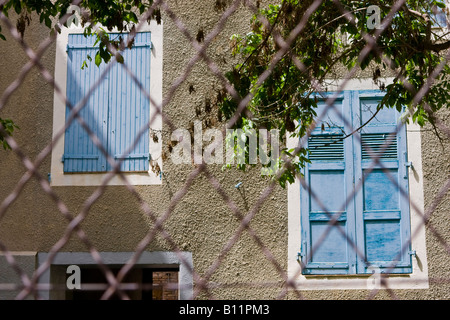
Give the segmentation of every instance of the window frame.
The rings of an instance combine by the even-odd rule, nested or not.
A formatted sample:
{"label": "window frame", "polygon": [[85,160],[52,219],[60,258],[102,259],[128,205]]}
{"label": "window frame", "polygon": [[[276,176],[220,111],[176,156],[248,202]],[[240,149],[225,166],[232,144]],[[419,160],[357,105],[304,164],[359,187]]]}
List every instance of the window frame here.
{"label": "window frame", "polygon": [[[420,127],[416,124],[409,123],[406,127],[408,159],[413,163],[414,170],[409,169],[410,215],[411,234],[414,234],[410,248],[416,253],[412,258],[412,273],[406,274],[389,274],[387,278],[389,288],[396,289],[425,289],[429,287],[426,251],[425,232],[421,216],[424,211],[423,188],[423,180],[421,154],[421,144]],[[306,275],[302,273],[302,268],[298,259],[301,251],[302,240],[300,190],[302,185],[297,177],[295,183],[288,185],[288,275],[297,285],[297,290],[317,290],[322,289],[326,290],[345,289],[368,289],[368,278],[372,274],[340,274]],[[327,87],[327,91],[348,90],[378,90],[371,79],[351,79],[346,82],[344,88],[340,88],[340,84],[345,80],[339,80]],[[287,140],[288,148],[295,148],[298,143],[298,139],[288,135]],[[384,78],[385,83],[391,83],[394,78]]]}
{"label": "window frame", "polygon": [[[123,172],[131,185],[158,185],[162,184],[162,175],[152,171],[152,165],[158,165],[160,172],[163,168],[161,156],[162,152],[162,141],[161,137],[162,125],[162,118],[161,113],[157,112],[162,104],[163,46],[163,22],[160,24],[153,20],[149,23],[145,22],[137,26],[139,32],[151,32],[151,58],[150,81],[150,119],[153,119],[149,129],[152,133],[158,135],[158,139],[149,139],[149,145],[148,149],[151,156],[149,170],[144,172]],[[62,160],[64,153],[65,133],[59,139],[52,149],[51,168],[49,175],[49,180],[52,186],[97,186],[102,184],[109,172],[110,171],[94,173],[88,172],[65,173]],[[60,34],[58,34],[56,39],[55,72],[54,78],[62,93],[66,96],[67,84],[67,47],[69,34],[83,34],[84,28],[73,25],[69,27],[63,27]],[[53,116],[53,138],[61,131],[65,124],[65,121],[60,121],[66,116],[66,105],[55,89],[54,93]],[[125,185],[124,181],[116,175],[108,183],[108,185]],[[118,30],[112,30],[111,33],[118,33]]]}

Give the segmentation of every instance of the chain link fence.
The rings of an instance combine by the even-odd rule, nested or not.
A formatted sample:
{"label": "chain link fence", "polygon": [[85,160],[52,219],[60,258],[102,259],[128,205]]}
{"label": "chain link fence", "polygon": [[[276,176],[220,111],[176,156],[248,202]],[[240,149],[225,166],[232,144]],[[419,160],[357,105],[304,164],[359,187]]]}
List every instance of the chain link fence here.
{"label": "chain link fence", "polygon": [[[0,249],[8,265],[20,277],[20,283],[0,283],[0,290],[18,292],[16,299],[43,298],[42,293],[51,290],[67,292],[69,282],[59,285],[51,281],[47,284],[40,281],[57,262],[57,258],[72,237],[77,237],[83,244],[91,259],[98,268],[97,278],[91,270],[93,279],[90,284],[83,282],[81,290],[92,293],[97,292],[96,298],[107,299],[115,298],[126,299],[134,298],[132,290],[150,291],[153,299],[176,299],[185,288],[193,289],[189,298],[216,298],[214,291],[231,287],[268,288],[278,290],[277,299],[286,299],[290,293],[298,300],[305,297],[296,281],[313,257],[313,253],[318,252],[331,232],[339,232],[360,260],[367,262],[366,252],[349,236],[340,222],[342,217],[333,210],[329,210],[327,201],[311,187],[308,178],[298,177],[302,190],[310,191],[310,198],[328,217],[325,229],[306,253],[300,253],[297,270],[293,273],[287,273],[285,261],[279,261],[272,245],[258,235],[258,229],[251,223],[266,202],[274,195],[277,185],[275,180],[268,182],[253,206],[243,209],[233,199],[228,190],[203,161],[187,175],[182,187],[174,191],[165,211],[160,213],[153,209],[122,169],[127,156],[117,157],[109,152],[98,133],[83,115],[83,109],[117,63],[114,58],[101,69],[101,74],[78,103],[73,104],[60,84],[56,82],[53,74],[41,61],[42,56],[56,42],[56,35],[50,36],[42,42],[37,50],[33,50],[23,39],[19,31],[4,14],[0,14],[2,25],[22,48],[28,59],[14,79],[0,95],[0,112],[19,89],[32,69],[37,68],[45,82],[53,88],[56,97],[67,106],[66,121],[63,128],[54,134],[52,140],[33,158],[26,154],[23,147],[1,126],[0,130],[11,149],[26,170],[22,177],[14,177],[15,185],[5,198],[0,199],[0,223],[22,193],[29,181],[35,179],[67,223],[64,233],[50,249],[31,276],[21,267],[14,252],[0,239]],[[207,52],[210,46],[221,33],[237,10],[242,7],[254,14],[259,15],[258,6],[252,1],[235,0],[226,4],[218,1],[224,8],[216,26],[199,41],[166,1],[156,0],[150,10],[142,15],[143,22],[151,17],[156,9],[160,10],[165,18],[187,39],[195,53],[183,68],[183,72],[165,91],[162,101],[156,101],[132,67],[125,61],[121,66],[135,87],[153,105],[152,116],[136,133],[134,138],[123,152],[123,156],[132,153],[158,117],[162,118],[164,126],[172,131],[177,129],[171,117],[163,111],[172,102],[177,91],[186,81],[197,63],[202,62],[230,96],[235,97],[239,101],[236,113],[221,130],[226,134],[226,129],[234,126],[252,98],[251,92],[242,98],[228,81],[220,68]],[[238,227],[207,267],[200,274],[181,245],[164,225],[172,216],[175,208],[189,192],[200,175],[206,178],[208,184],[218,195],[238,222]],[[83,223],[88,217],[92,208],[105,193],[110,182],[117,177],[151,223],[151,227],[121,266],[112,265],[83,228]],[[47,161],[56,145],[75,121],[84,129],[91,143],[100,151],[110,169],[104,175],[100,185],[89,189],[90,195],[85,199],[80,199],[75,213],[55,191],[48,177],[44,176],[39,169]],[[436,238],[448,256],[450,254],[448,235],[441,233],[430,221],[438,206],[447,199],[450,182],[447,171],[441,173],[447,176],[432,199],[428,199],[425,210],[415,202],[400,184],[392,169],[383,162],[383,155],[391,149],[394,139],[387,139],[375,149],[366,144],[365,149],[371,159],[370,165],[364,168],[365,175],[381,171],[403,199],[407,200],[413,210],[420,215],[421,225],[410,230],[410,237],[402,243],[395,261],[408,250],[420,231],[425,227],[429,236]],[[273,283],[250,280],[244,283],[218,282],[215,274],[225,263],[228,255],[244,233],[256,244],[269,267],[274,269],[282,281]],[[135,268],[157,236],[161,236],[193,282],[183,287],[178,270],[161,268],[137,274]],[[314,0],[287,39],[274,32],[273,36],[278,47],[278,52],[257,81],[261,84],[269,78],[274,68],[304,29],[309,18],[321,4],[322,0]],[[356,75],[359,65],[345,73],[335,93],[323,96],[323,107],[315,124],[319,124],[336,105],[342,91]],[[388,66],[393,65],[377,45],[377,38],[386,30],[389,20],[371,35],[365,34],[366,45],[361,50],[359,60],[363,60],[374,48],[379,51],[381,60]],[[450,52],[421,89],[417,93],[407,79],[400,79],[414,95],[414,101],[417,105],[450,59]],[[450,136],[448,123],[425,104],[425,109],[434,116],[436,126],[447,140]],[[386,290],[391,298],[399,298],[381,274],[379,286],[371,288],[368,298],[372,298],[381,290]],[[354,184],[353,191],[346,195],[339,212],[343,212],[347,203],[364,188],[362,179]],[[311,127],[307,137],[298,141],[296,152],[304,148],[313,135],[315,127]],[[336,0],[336,9],[352,23],[355,17]],[[353,132],[359,128],[339,114],[336,119]],[[396,1],[391,7],[388,20],[402,7],[405,1]],[[428,280],[432,285],[445,285],[449,279],[435,278],[431,274]],[[292,60],[300,71],[308,72],[300,57],[292,56]],[[399,123],[391,133],[395,137],[405,130],[406,123]],[[317,92],[323,91],[318,84],[320,80],[311,78],[311,84]],[[272,29],[269,20],[260,14],[259,18],[268,30]],[[354,135],[353,139],[359,145],[365,145],[361,135]],[[384,268],[384,274],[399,267],[395,263]],[[109,49],[115,56],[119,49],[110,44]],[[72,292],[74,298],[79,290],[75,282]],[[75,266],[72,272],[88,273],[87,269],[77,270]],[[73,15],[67,14],[61,20],[62,24]],[[159,170],[159,174],[164,184],[164,171]],[[101,277],[107,280],[103,283],[94,283]],[[286,166],[291,162],[290,158],[285,158]],[[128,44],[135,40],[128,38]]]}

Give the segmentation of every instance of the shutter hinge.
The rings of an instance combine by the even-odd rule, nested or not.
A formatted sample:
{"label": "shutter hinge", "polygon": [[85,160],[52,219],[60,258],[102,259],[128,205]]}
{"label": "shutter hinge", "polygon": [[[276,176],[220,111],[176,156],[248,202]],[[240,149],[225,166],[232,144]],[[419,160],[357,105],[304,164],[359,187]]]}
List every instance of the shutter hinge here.
{"label": "shutter hinge", "polygon": [[408,161],[407,154],[405,151],[404,155],[405,159],[405,163],[406,171],[405,169],[404,179],[408,179],[408,170],[410,167],[413,171],[414,169],[413,165],[411,161]]}
{"label": "shutter hinge", "polygon": [[413,166],[412,162],[405,162],[405,168],[406,166],[404,177],[404,179],[408,179],[408,170],[409,168],[413,169]]}
{"label": "shutter hinge", "polygon": [[48,180],[49,184],[51,181],[51,173],[49,173],[47,174]]}
{"label": "shutter hinge", "polygon": [[300,262],[304,256],[305,258],[306,256],[306,241],[303,241],[300,248],[300,252],[297,253],[297,260]]}
{"label": "shutter hinge", "polygon": [[415,256],[417,256],[416,251],[417,250],[412,250],[408,252],[409,255],[417,257]]}

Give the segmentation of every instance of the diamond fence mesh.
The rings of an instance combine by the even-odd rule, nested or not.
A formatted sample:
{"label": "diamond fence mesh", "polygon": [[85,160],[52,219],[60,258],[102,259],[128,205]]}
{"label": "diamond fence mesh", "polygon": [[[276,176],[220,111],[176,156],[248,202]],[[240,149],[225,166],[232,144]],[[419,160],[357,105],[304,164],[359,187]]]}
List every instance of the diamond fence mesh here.
{"label": "diamond fence mesh", "polygon": [[[48,290],[67,292],[67,283],[59,285],[52,281],[44,284],[41,280],[57,262],[57,257],[74,237],[80,241],[106,281],[102,283],[83,283],[82,290],[101,292],[101,300],[116,297],[123,299],[133,298],[133,290],[152,290],[154,299],[178,297],[178,292],[191,288],[189,298],[217,298],[216,293],[231,287],[238,288],[275,289],[277,299],[286,299],[290,294],[298,300],[305,297],[300,285],[296,281],[306,267],[304,261],[310,261],[314,252],[319,251],[330,231],[337,230],[360,259],[367,262],[366,254],[339,223],[341,215],[328,208],[321,195],[316,194],[305,177],[297,177],[304,191],[308,190],[312,199],[329,218],[325,230],[304,257],[298,259],[298,267],[294,273],[287,273],[285,261],[280,261],[278,253],[273,253],[273,247],[252,222],[267,201],[277,193],[277,180],[268,181],[252,206],[236,204],[235,197],[204,161],[187,173],[180,188],[172,191],[166,209],[160,212],[147,202],[141,191],[121,168],[126,157],[117,157],[110,153],[95,129],[82,115],[82,110],[117,63],[115,57],[102,69],[100,75],[78,103],[72,104],[62,86],[41,60],[46,51],[55,43],[57,35],[48,36],[35,51],[24,41],[19,31],[4,14],[0,14],[0,19],[4,28],[23,50],[28,60],[0,95],[0,112],[18,91],[34,67],[38,69],[41,77],[54,91],[55,97],[63,101],[67,108],[65,124],[34,157],[28,155],[23,146],[0,125],[0,131],[25,170],[24,174],[2,184],[14,182],[14,186],[0,202],[0,225],[33,179],[66,221],[65,229],[59,240],[52,244],[45,256],[30,276],[17,261],[17,255],[0,236],[0,249],[8,265],[19,277],[21,283],[0,282],[0,290],[17,292],[16,299],[43,298]],[[178,89],[187,82],[197,64],[202,63],[229,95],[239,101],[235,115],[220,129],[222,133],[236,124],[241,113],[248,112],[247,107],[253,96],[251,92],[242,97],[229,82],[220,67],[210,55],[208,50],[238,10],[243,7],[257,16],[268,31],[273,29],[266,17],[259,15],[256,2],[237,0],[228,2],[215,27],[199,41],[186,24],[172,9],[168,2],[155,0],[150,9],[141,16],[142,21],[148,21],[156,9],[161,10],[165,19],[184,36],[194,53],[186,65],[178,66],[183,72],[166,88],[162,101],[155,100],[126,61],[121,66],[133,83],[152,106],[152,115],[138,131],[122,154],[129,155],[159,116],[168,130],[173,131],[178,128],[165,110],[173,101]],[[232,235],[220,244],[220,250],[197,271],[195,258],[193,264],[186,255],[184,246],[165,224],[173,217],[176,208],[195,185],[201,175],[239,224]],[[98,186],[88,188],[88,197],[77,200],[76,211],[61,197],[40,169],[74,121],[83,128],[92,142],[110,166]],[[148,220],[150,227],[120,266],[112,265],[96,242],[91,240],[92,226],[87,233],[83,225],[113,179],[119,179],[129,196]],[[367,175],[376,170],[381,170],[389,181],[420,217],[421,225],[411,229],[409,239],[399,247],[398,259],[407,250],[423,228],[427,229],[427,235],[436,239],[449,257],[450,251],[448,236],[431,224],[431,218],[440,204],[448,199],[450,184],[447,168],[442,168],[445,178],[432,199],[428,199],[425,211],[402,187],[396,177],[380,158],[394,141],[389,138],[378,150],[367,149],[372,161],[364,170]],[[260,259],[275,272],[280,281],[253,281],[233,282],[231,278],[221,282],[215,275],[221,267],[230,262],[227,257],[244,235],[260,250]],[[178,283],[179,274],[160,268],[147,276],[143,273],[138,276],[133,271],[157,237],[161,237],[192,280],[192,284]],[[258,79],[260,85],[269,78],[274,68],[290,49],[296,38],[301,34],[312,14],[322,4],[322,0],[314,0],[289,36],[285,38],[275,31],[271,33],[279,49]],[[415,104],[424,103],[426,111],[434,115],[436,126],[447,140],[450,136],[450,128],[445,118],[441,118],[423,101],[423,97],[438,77],[450,58],[450,52],[418,92],[407,80],[400,78],[413,95]],[[377,45],[377,39],[385,30],[396,13],[404,4],[404,0],[393,3],[384,24],[372,34],[364,34],[365,46],[360,50],[359,62],[375,49],[386,66],[394,65]],[[315,123],[320,123],[335,106],[339,96],[360,69],[358,64],[345,73],[335,93],[323,96],[325,106]],[[368,298],[374,298],[379,290],[385,290],[392,299],[399,297],[382,276],[380,286],[369,291]],[[353,190],[342,201],[340,212],[344,212],[346,204],[363,189],[363,181],[355,181]],[[350,23],[354,23],[354,16],[337,0],[333,4]],[[336,113],[340,121],[353,132],[359,129],[340,113]],[[296,152],[304,148],[315,127],[311,126],[305,139],[298,140]],[[308,72],[300,57],[293,55],[292,60],[299,71]],[[430,276],[428,280],[432,285],[445,285],[449,279]],[[318,79],[311,78],[311,85],[316,92],[323,92]],[[407,124],[399,122],[391,134],[397,135]],[[114,56],[120,51],[111,44],[107,47]],[[361,135],[354,135],[355,143],[362,144]],[[384,274],[397,267],[395,263],[385,269]],[[59,22],[63,23],[73,15],[66,14]],[[163,184],[166,171],[158,171]],[[285,158],[286,167],[291,163],[290,158]],[[145,276],[153,279],[145,283]],[[212,219],[204,224],[214,224]],[[72,1],[74,6],[81,1]],[[127,44],[132,44],[132,35]],[[16,237],[26,237],[22,233]],[[282,175],[283,168],[277,174]]]}

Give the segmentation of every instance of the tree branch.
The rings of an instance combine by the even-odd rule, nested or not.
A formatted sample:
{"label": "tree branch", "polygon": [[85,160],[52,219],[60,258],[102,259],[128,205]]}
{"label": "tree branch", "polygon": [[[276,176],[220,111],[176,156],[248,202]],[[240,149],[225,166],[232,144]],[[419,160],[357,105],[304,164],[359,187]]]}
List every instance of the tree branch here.
{"label": "tree branch", "polygon": [[450,48],[450,40],[448,40],[448,41],[440,43],[431,43],[429,42],[424,44],[424,49],[425,49],[437,52],[448,49]]}
{"label": "tree branch", "polygon": [[409,13],[410,13],[416,16],[422,18],[427,24],[430,20],[430,19],[429,15],[425,13],[421,13],[417,11],[407,8],[405,4],[404,7]]}

